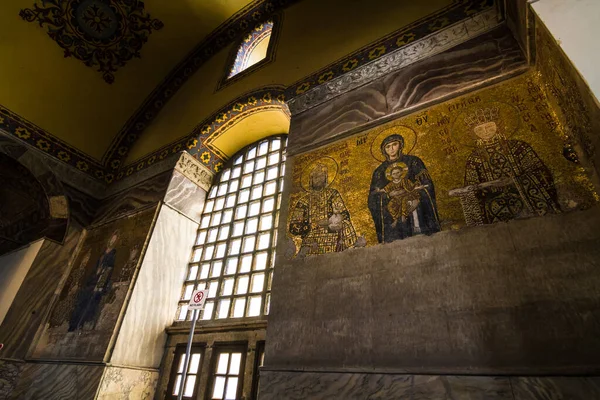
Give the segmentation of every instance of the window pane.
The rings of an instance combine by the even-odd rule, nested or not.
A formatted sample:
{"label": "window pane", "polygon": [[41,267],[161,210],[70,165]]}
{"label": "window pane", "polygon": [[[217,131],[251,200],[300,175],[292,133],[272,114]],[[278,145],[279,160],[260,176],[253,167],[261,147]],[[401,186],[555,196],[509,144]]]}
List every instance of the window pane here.
{"label": "window pane", "polygon": [[255,240],[256,240],[254,236],[249,236],[251,237],[246,237],[244,238],[243,247],[243,251],[244,253],[253,251],[254,250]]}
{"label": "window pane", "polygon": [[262,142],[259,146],[258,150],[258,154],[259,156],[264,155],[267,153],[268,149],[268,142]]}
{"label": "window pane", "polygon": [[252,293],[257,293],[262,292],[262,291],[264,287],[264,274],[262,273],[258,273],[260,274],[256,274],[252,275],[251,290]]}
{"label": "window pane", "polygon": [[233,211],[231,210],[225,210],[223,213],[223,215],[221,223],[224,224],[231,222],[233,214]]}
{"label": "window pane", "polygon": [[277,185],[276,181],[271,181],[265,185],[264,194],[265,195],[271,195],[275,194],[276,190],[276,185]]}
{"label": "window pane", "polygon": [[185,320],[187,315],[187,308],[188,308],[187,304],[182,304],[180,307],[180,312],[178,318],[178,320]]}
{"label": "window pane", "polygon": [[228,365],[229,359],[229,353],[221,353],[219,356],[217,368],[217,374],[226,374],[227,372]]}
{"label": "window pane", "polygon": [[235,278],[228,278],[223,280],[222,293],[220,293],[224,296],[229,296],[233,293],[234,279]]}
{"label": "window pane", "polygon": [[260,210],[260,202],[255,202],[251,204],[250,205],[248,216],[255,216],[259,214]]}
{"label": "window pane", "polygon": [[239,180],[235,180],[231,182],[230,182],[229,186],[228,193],[233,193],[237,191],[239,187]]}
{"label": "window pane", "polygon": [[243,159],[243,156],[240,156],[236,158],[234,162],[234,165],[238,165],[242,163]]}
{"label": "window pane", "polygon": [[203,311],[202,319],[204,320],[208,320],[212,318],[212,315],[214,307],[214,302],[209,302],[208,300],[205,304],[205,307]]}
{"label": "window pane", "polygon": [[217,314],[217,318],[221,319],[223,318],[227,318],[228,316],[229,311],[230,299],[223,299],[219,301],[219,304]]}
{"label": "window pane", "polygon": [[258,218],[252,218],[248,220],[247,219],[246,228],[246,232],[244,233],[249,234],[256,233],[258,229]]}
{"label": "window pane", "polygon": [[185,353],[184,353],[180,355],[178,369],[177,368],[177,373],[183,373],[184,366],[185,362]]}
{"label": "window pane", "polygon": [[221,275],[222,267],[222,262],[220,261],[216,261],[218,262],[214,262],[213,265],[210,277],[218,277]]}
{"label": "window pane", "polygon": [[274,166],[276,167],[271,167],[267,169],[267,180],[271,180],[274,179],[278,177],[278,167]]}
{"label": "window pane", "polygon": [[225,194],[227,189],[227,185],[228,184],[224,183],[220,185],[219,184],[219,188],[217,194],[219,196],[221,196]]}
{"label": "window pane", "polygon": [[262,252],[256,254],[255,261],[254,269],[257,270],[264,270],[266,267],[267,263],[268,253],[264,252]]}
{"label": "window pane", "polygon": [[227,261],[225,273],[226,275],[235,274],[237,267],[238,258],[236,257],[231,257],[233,258],[228,258]]}
{"label": "window pane", "polygon": [[231,171],[230,169],[227,169],[223,171],[220,178],[220,182],[225,182],[229,180],[230,179]]}
{"label": "window pane", "polygon": [[251,268],[253,255],[245,255],[247,256],[243,256],[242,259],[239,273],[249,272]]}
{"label": "window pane", "polygon": [[252,188],[251,200],[255,200],[260,198],[262,195],[262,190],[263,192],[262,186],[256,186]]}
{"label": "window pane", "polygon": [[210,226],[215,226],[219,224],[220,222],[221,216],[221,212],[216,212],[218,213],[213,214],[211,220]]}
{"label": "window pane", "polygon": [[215,207],[215,211],[219,211],[223,209],[224,208],[225,200],[224,198],[219,198],[216,200]]}
{"label": "window pane", "polygon": [[240,294],[244,294],[248,292],[249,277],[246,275],[237,278],[237,284],[235,294],[239,295]]}
{"label": "window pane", "polygon": [[196,241],[196,245],[201,245],[205,243],[207,235],[207,233],[206,231],[202,231],[200,232],[199,233]]}
{"label": "window pane", "polygon": [[260,296],[255,296],[250,298],[249,310],[248,311],[248,316],[253,317],[251,316],[256,316],[260,315],[260,311],[261,307],[262,299]]}
{"label": "window pane", "polygon": [[182,298],[182,300],[190,300],[191,298],[194,286],[193,284],[191,285],[187,285],[185,288]]}
{"label": "window pane", "polygon": [[260,224],[260,230],[267,230],[272,228],[272,216],[270,215],[265,215],[261,217]]}
{"label": "window pane", "polygon": [[188,370],[188,373],[193,374],[197,374],[199,368],[201,356],[199,353],[196,353],[191,355],[190,362]]}
{"label": "window pane", "polygon": [[210,200],[210,201],[205,202],[204,213],[208,213],[213,211],[214,204],[214,200]]}
{"label": "window pane", "polygon": [[208,237],[207,242],[210,243],[215,242],[217,237],[218,231],[217,227],[212,229],[210,229],[208,233]]}
{"label": "window pane", "polygon": [[237,390],[238,378],[236,377],[230,377],[228,380],[227,384],[226,395],[225,399],[228,400],[235,400],[236,398]]}
{"label": "window pane", "polygon": [[250,186],[251,186],[252,178],[252,176],[250,175],[245,175],[242,179],[241,188],[246,188]]}
{"label": "window pane", "polygon": [[174,396],[178,396],[179,392],[179,388],[181,383],[182,376],[181,375],[177,375],[176,381],[174,386],[173,389],[173,394]]}
{"label": "window pane", "polygon": [[262,157],[258,159],[256,163],[256,170],[264,168],[266,165],[266,157]]}
{"label": "window pane", "polygon": [[218,287],[218,281],[211,281],[209,285],[209,290],[207,298],[213,298],[216,296]]}
{"label": "window pane", "polygon": [[229,226],[224,226],[220,228],[220,229],[218,237],[219,240],[224,240],[228,238],[229,236]]}
{"label": "window pane", "polygon": [[227,197],[226,203],[226,207],[229,208],[233,207],[235,204],[236,194],[232,194]]}
{"label": "window pane", "polygon": [[238,202],[240,203],[244,203],[248,201],[249,199],[250,194],[250,190],[249,189],[245,189],[240,192],[239,193]]}
{"label": "window pane", "polygon": [[235,239],[230,242],[229,253],[229,255],[235,255],[239,254],[241,246],[241,239]]}
{"label": "window pane", "polygon": [[268,315],[270,310],[270,293],[268,293],[266,294],[265,307],[265,315]]}
{"label": "window pane", "polygon": [[244,221],[239,221],[241,222],[235,222],[233,226],[233,231],[232,235],[233,237],[242,235],[244,226]]}
{"label": "window pane", "polygon": [[226,244],[224,243],[219,243],[216,248],[216,251],[215,258],[222,258],[225,256]]}
{"label": "window pane", "polygon": [[255,173],[253,181],[253,184],[259,184],[263,182],[264,182],[265,175],[264,171],[259,172]]}
{"label": "window pane", "polygon": [[225,383],[226,378],[222,377],[216,377],[212,396],[212,399],[223,399],[223,398]]}
{"label": "window pane", "polygon": [[[234,301],[233,317],[235,318],[239,318],[244,316],[244,315],[246,300],[245,298],[236,298]],[[233,279],[230,280],[233,282]]]}
{"label": "window pane", "polygon": [[198,266],[193,266],[189,269],[189,273],[187,279],[188,280],[195,280],[197,276],[198,268]]}
{"label": "window pane", "polygon": [[242,354],[240,353],[231,353],[231,358],[229,370],[228,374],[231,375],[238,375],[240,374],[240,370],[241,358]]}
{"label": "window pane", "polygon": [[203,260],[209,260],[212,258],[214,250],[214,246],[207,246],[205,249],[203,256]]}
{"label": "window pane", "polygon": [[264,199],[263,202],[263,207],[262,211],[263,213],[268,212],[272,212],[274,208],[274,200],[271,196],[270,198]]}
{"label": "window pane", "polygon": [[259,235],[259,239],[257,249],[260,250],[268,249],[270,246],[270,239],[271,235],[267,232],[268,233],[263,233]]}
{"label": "window pane", "polygon": [[280,149],[281,145],[281,141],[278,139],[276,139],[271,141],[271,151]]}
{"label": "window pane", "polygon": [[238,178],[240,176],[241,172],[241,167],[236,167],[232,170],[232,174],[231,177],[234,178]]}
{"label": "window pane", "polygon": [[245,205],[241,205],[236,208],[235,217],[237,219],[245,218],[246,216],[247,210],[247,206]]}
{"label": "window pane", "polygon": [[210,268],[210,264],[208,263],[204,263],[203,265],[202,263],[201,270],[200,279],[206,279],[208,276]]}
{"label": "window pane", "polygon": [[208,198],[211,199],[209,198],[214,198],[216,196],[217,190],[217,186],[213,186],[210,191],[209,194]]}
{"label": "window pane", "polygon": [[279,153],[272,153],[274,154],[270,154],[268,158],[268,164],[271,165],[276,164],[279,162],[280,156],[279,158]]}
{"label": "window pane", "polygon": [[192,258],[193,263],[194,262],[196,262],[200,260],[201,252],[202,252],[202,248],[201,248],[194,250]]}
{"label": "window pane", "polygon": [[254,161],[246,161],[248,162],[244,163],[243,173],[245,174],[253,171],[254,169]]}

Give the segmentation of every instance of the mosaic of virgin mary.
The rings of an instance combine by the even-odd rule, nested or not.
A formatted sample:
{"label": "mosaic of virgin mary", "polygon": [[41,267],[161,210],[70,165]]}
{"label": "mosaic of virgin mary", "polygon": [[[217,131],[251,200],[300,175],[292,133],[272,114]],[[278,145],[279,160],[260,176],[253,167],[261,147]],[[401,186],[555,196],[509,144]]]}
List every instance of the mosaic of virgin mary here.
{"label": "mosaic of virgin mary", "polygon": [[382,162],[375,170],[372,175],[368,201],[368,205],[376,230],[379,243],[394,241],[421,234],[429,235],[441,230],[437,210],[435,192],[433,181],[427,170],[423,161],[418,157],[404,153],[405,143],[404,137],[396,132],[384,138],[379,147],[380,155],[372,154]]}

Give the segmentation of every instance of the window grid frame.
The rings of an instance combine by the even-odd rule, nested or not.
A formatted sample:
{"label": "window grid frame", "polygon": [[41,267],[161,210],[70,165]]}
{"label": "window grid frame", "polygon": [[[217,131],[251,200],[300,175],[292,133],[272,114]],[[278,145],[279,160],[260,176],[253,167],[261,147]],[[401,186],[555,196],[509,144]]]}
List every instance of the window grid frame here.
{"label": "window grid frame", "polygon": [[[181,358],[185,356],[187,344],[178,344],[173,351],[174,355],[173,360],[166,389],[166,399],[177,399],[177,395],[173,394],[173,390],[177,381],[177,377],[183,374],[178,372],[179,363]],[[187,376],[194,375],[196,378],[194,385],[194,389],[191,397],[182,396],[185,398],[193,399],[197,397],[199,389],[199,385],[203,366],[205,363],[206,343],[193,343],[191,348],[190,357],[194,354],[200,354],[200,359],[197,372],[195,374],[191,374],[188,372]],[[185,382],[183,382],[179,390],[185,390]],[[191,362],[188,367],[188,369],[191,367]]]}
{"label": "window grid frame", "polygon": [[[265,317],[270,309],[270,298],[274,267],[275,252],[285,169],[287,139],[285,135],[276,135],[258,141],[237,152],[215,181],[208,193],[192,250],[177,309],[175,321],[190,321],[193,313],[186,307],[185,319],[180,319],[183,309],[189,301],[186,297],[186,292],[189,286],[192,291],[204,284],[204,288],[209,288],[215,281],[217,286],[215,295],[207,299],[212,305],[210,318],[205,318],[204,309],[199,316],[201,322],[240,320]],[[253,277],[263,275],[262,291],[252,292]],[[251,315],[250,300],[260,296],[260,308],[257,315]],[[244,308],[241,316],[234,317],[236,299],[244,299]],[[240,277],[248,277],[245,293],[237,294]],[[259,239],[261,234],[269,234],[269,242],[265,248],[259,249]],[[261,269],[256,269],[257,256],[266,252],[265,264]],[[228,262],[232,258],[236,259],[236,268],[232,274],[226,274]],[[250,237],[254,239],[254,245],[252,250],[245,252],[244,247],[245,240]],[[242,272],[242,259],[250,255],[252,259],[247,271]],[[219,317],[220,306],[224,300],[228,300],[226,317]],[[248,221],[256,219],[256,230],[252,233],[246,233]],[[231,293],[224,296],[225,281],[231,279],[233,283]],[[258,203],[259,210],[256,215],[248,216],[250,205]],[[261,230],[261,221],[266,217],[271,217],[270,227]],[[234,226],[240,222],[244,224],[240,235],[234,237]],[[230,254],[234,240],[239,240],[239,251],[235,254]],[[263,212],[265,202],[271,198],[273,202],[271,211]],[[241,218],[236,218],[237,211],[240,206],[246,206],[245,215]],[[217,245],[224,245],[224,253],[221,258],[216,257]],[[240,203],[241,190],[248,190],[248,199]],[[258,187],[262,190],[260,195],[252,200],[252,190]],[[230,222],[222,223],[225,211],[231,211]],[[236,195],[232,207],[227,208],[227,198],[232,195]],[[213,276],[215,263],[221,263],[219,276]],[[228,235],[224,240],[219,239],[221,230],[228,228]],[[205,259],[205,248],[213,246],[211,257]],[[249,160],[253,163],[252,169],[244,174],[244,168]],[[212,225],[213,218],[216,213],[221,213],[219,223]],[[250,177],[250,184],[242,189],[242,180],[246,177]],[[267,184],[274,184],[274,191],[270,194],[266,194]],[[268,170],[276,168],[275,176],[268,180]],[[271,165],[268,160],[275,153],[279,159]],[[256,162],[264,157],[264,166],[256,169]],[[255,177],[262,172],[264,175],[260,183],[255,183]],[[202,278],[203,265],[209,265],[206,277]],[[259,155],[260,148],[265,142],[267,147],[264,154]],[[223,207],[216,211],[217,200],[223,200]],[[238,181],[237,190],[230,192],[234,180]],[[206,233],[202,244],[198,244],[201,232]],[[197,268],[194,279],[189,279],[193,267]],[[236,168],[240,168],[240,174],[234,178],[232,174]],[[210,233],[213,229],[215,233],[215,240],[210,242]],[[219,196],[219,188],[226,184],[224,193]],[[228,180],[222,180],[223,174],[229,171]],[[206,218],[208,222],[207,227],[202,227],[202,221]],[[273,149],[273,145],[278,139],[280,147]],[[210,211],[206,211],[209,202],[213,202]],[[197,261],[194,262],[196,251],[200,251]],[[254,150],[254,155],[249,159],[249,153]]]}
{"label": "window grid frame", "polygon": [[[246,365],[248,346],[247,342],[235,342],[231,343],[214,343],[210,366],[208,380],[205,397],[206,400],[212,400],[213,396],[214,386],[217,380],[216,377],[225,377],[225,382],[222,400],[226,399],[227,384],[230,376],[236,376],[238,379],[238,383],[236,393],[236,399],[242,398],[244,379],[246,372]],[[237,375],[230,375],[228,372],[231,364],[232,354],[235,353],[240,353],[241,355],[239,370]],[[225,374],[221,374],[217,373],[218,364],[220,355],[227,352],[229,355]]]}

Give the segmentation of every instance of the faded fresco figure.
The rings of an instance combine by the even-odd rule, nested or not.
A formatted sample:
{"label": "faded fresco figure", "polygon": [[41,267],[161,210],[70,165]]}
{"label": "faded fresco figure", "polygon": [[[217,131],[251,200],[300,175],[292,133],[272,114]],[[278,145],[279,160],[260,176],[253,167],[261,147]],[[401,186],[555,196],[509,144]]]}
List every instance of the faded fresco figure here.
{"label": "faded fresco figure", "polygon": [[107,246],[97,262],[95,270],[84,281],[78,292],[76,304],[69,321],[69,332],[81,330],[86,323],[92,323],[91,329],[95,329],[102,306],[103,297],[110,292],[112,284],[111,276],[115,266],[116,252],[115,246],[118,239],[118,232],[114,232],[109,239]]}
{"label": "faded fresco figure", "polygon": [[357,240],[357,236],[350,219],[350,215],[339,192],[335,189],[328,187],[328,169],[326,165],[317,163],[310,173],[309,192],[297,201],[291,212],[289,228],[290,234],[301,237],[302,243],[299,253],[307,255],[342,251],[354,246]]}
{"label": "faded fresco figure", "polygon": [[416,156],[403,154],[404,138],[398,134],[392,134],[383,140],[380,149],[385,158],[382,164],[373,172],[368,200],[368,206],[375,225],[379,243],[390,242],[420,234],[430,235],[441,230],[437,211],[435,193],[433,182],[422,160]]}
{"label": "faded fresco figure", "polygon": [[477,147],[467,159],[465,174],[465,187],[451,191],[450,195],[460,196],[468,225],[488,224],[525,217],[560,212],[557,193],[551,172],[528,143],[518,140],[508,140],[504,134],[499,123],[499,107],[478,110],[473,114],[466,117],[465,122],[468,127],[472,128],[476,138]]}

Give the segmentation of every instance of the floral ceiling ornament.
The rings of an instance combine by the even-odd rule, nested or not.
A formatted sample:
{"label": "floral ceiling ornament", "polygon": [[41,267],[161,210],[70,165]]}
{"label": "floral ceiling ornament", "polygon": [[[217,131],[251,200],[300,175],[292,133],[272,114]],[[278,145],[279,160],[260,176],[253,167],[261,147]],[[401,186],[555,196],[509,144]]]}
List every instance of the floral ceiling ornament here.
{"label": "floral ceiling ornament", "polygon": [[41,5],[34,4],[32,9],[27,8],[20,11],[19,15],[28,22],[38,22],[40,26],[47,28],[48,34],[64,51],[64,57],[74,57],[82,61],[89,67],[96,67],[107,83],[113,83],[115,78],[113,74],[118,68],[123,66],[134,57],[140,58],[140,50],[153,30],[159,30],[164,26],[160,20],[151,18],[145,10],[143,1],[139,0],[41,0]]}

